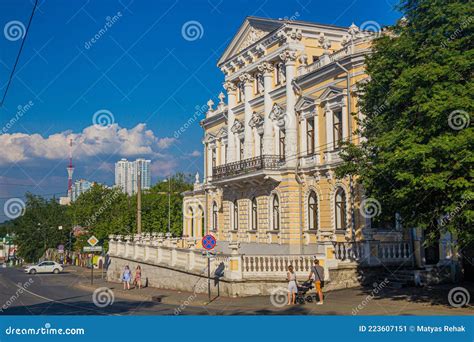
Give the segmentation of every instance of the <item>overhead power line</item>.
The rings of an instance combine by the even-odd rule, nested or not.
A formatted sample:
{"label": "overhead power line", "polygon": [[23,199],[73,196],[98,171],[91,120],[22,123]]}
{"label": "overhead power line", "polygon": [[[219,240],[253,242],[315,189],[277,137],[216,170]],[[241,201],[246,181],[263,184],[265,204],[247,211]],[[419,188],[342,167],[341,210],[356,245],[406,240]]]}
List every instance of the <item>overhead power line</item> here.
{"label": "overhead power line", "polygon": [[25,33],[24,37],[22,40],[20,48],[16,58],[15,62],[8,80],[4,94],[0,103],[0,107],[3,107],[6,97],[7,94],[11,83],[18,63],[26,40],[28,35],[32,20],[34,16],[36,8],[37,8],[38,0],[35,0],[35,3],[33,7]]}

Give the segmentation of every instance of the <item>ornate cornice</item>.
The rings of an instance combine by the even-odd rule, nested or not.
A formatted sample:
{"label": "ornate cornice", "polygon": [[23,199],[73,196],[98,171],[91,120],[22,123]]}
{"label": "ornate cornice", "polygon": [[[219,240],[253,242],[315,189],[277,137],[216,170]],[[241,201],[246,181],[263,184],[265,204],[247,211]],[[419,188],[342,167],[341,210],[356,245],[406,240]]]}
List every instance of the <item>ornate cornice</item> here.
{"label": "ornate cornice", "polygon": [[239,120],[235,120],[234,123],[231,128],[231,132],[235,134],[238,134],[244,131],[244,126]]}
{"label": "ornate cornice", "polygon": [[277,39],[278,39],[283,42],[297,42],[301,40],[302,38],[302,31],[299,29],[287,27],[285,27],[277,33]]}
{"label": "ornate cornice", "polygon": [[286,51],[282,52],[279,56],[282,61],[286,63],[289,62],[295,62],[297,57],[297,52],[294,50],[284,50]]}
{"label": "ornate cornice", "polygon": [[254,77],[248,73],[245,73],[241,75],[240,74],[239,79],[244,85],[250,83],[254,81]]}
{"label": "ornate cornice", "polygon": [[237,89],[237,85],[235,83],[231,82],[228,81],[223,84],[224,89],[228,92],[226,93],[235,92]]}
{"label": "ornate cornice", "polygon": [[257,69],[264,74],[266,74],[270,73],[274,71],[274,67],[272,63],[266,62],[264,62],[259,65],[258,65]]}
{"label": "ornate cornice", "polygon": [[249,126],[252,127],[252,128],[261,126],[263,124],[264,120],[262,116],[256,112],[253,112],[251,119],[249,121]]}

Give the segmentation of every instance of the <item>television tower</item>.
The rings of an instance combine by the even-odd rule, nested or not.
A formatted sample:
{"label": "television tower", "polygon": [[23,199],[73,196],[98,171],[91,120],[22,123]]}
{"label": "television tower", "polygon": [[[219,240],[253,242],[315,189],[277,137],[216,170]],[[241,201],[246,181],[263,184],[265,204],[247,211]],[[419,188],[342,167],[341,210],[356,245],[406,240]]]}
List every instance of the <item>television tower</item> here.
{"label": "television tower", "polygon": [[74,140],[70,139],[69,146],[69,164],[67,168],[68,176],[68,196],[71,200],[72,198],[72,180],[74,169],[74,167],[72,163],[72,147],[73,141]]}

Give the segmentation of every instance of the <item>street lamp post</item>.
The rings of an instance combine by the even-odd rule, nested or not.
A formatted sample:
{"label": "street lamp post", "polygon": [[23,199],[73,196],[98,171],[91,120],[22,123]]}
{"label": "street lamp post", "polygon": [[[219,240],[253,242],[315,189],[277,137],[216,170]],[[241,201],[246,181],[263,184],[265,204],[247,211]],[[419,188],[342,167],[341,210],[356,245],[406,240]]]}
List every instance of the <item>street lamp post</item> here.
{"label": "street lamp post", "polygon": [[163,181],[166,182],[168,182],[168,220],[168,228],[166,236],[167,235],[169,238],[171,235],[171,176],[167,176],[169,177]]}
{"label": "street lamp post", "polygon": [[168,183],[169,187],[168,196],[168,234],[171,235],[171,204],[170,206],[171,200],[171,178],[169,175],[169,179]]}

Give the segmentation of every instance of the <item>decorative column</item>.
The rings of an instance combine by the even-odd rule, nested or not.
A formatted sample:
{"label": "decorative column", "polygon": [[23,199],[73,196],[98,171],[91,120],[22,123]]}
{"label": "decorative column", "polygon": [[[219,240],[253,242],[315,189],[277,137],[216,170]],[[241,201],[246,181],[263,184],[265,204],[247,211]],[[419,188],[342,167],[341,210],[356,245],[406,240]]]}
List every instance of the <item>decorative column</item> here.
{"label": "decorative column", "polygon": [[264,155],[270,155],[274,154],[273,129],[273,125],[269,116],[272,109],[272,101],[270,96],[270,92],[272,87],[272,72],[274,71],[274,67],[271,63],[265,62],[258,66],[258,70],[263,73],[264,87],[264,120],[263,147],[263,151]]}
{"label": "decorative column", "polygon": [[244,96],[245,100],[244,107],[244,160],[252,157],[253,144],[252,141],[252,130],[249,124],[252,117],[252,109],[250,103],[252,96],[253,80],[255,79],[250,74],[246,73],[239,77],[240,81],[244,83]]}
{"label": "decorative column", "polygon": [[286,105],[285,128],[285,153],[286,165],[290,167],[296,166],[297,162],[297,123],[295,111],[296,97],[293,88],[292,80],[294,80],[296,71],[296,51],[292,50],[285,50],[279,57],[285,62],[286,84]]}
{"label": "decorative column", "polygon": [[227,118],[227,132],[228,136],[227,155],[227,163],[231,162],[236,161],[236,151],[235,138],[233,133],[231,129],[234,123],[235,117],[233,111],[234,106],[235,108],[236,102],[236,95],[237,87],[234,83],[230,82],[223,83],[228,95]]}
{"label": "decorative column", "polygon": [[242,278],[242,256],[239,252],[240,244],[239,242],[231,242],[229,243],[229,247],[231,250],[231,254],[229,262],[229,271],[227,275],[228,278],[234,280],[241,280]]}

